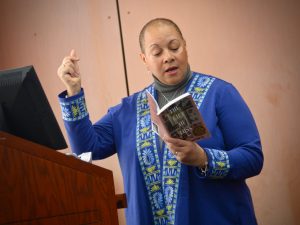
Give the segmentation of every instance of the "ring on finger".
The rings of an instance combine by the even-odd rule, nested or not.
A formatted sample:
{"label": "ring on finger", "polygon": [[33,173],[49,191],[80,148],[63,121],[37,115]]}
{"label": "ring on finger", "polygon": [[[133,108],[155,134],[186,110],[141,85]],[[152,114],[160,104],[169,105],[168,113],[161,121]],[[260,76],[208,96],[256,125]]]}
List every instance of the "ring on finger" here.
{"label": "ring on finger", "polygon": [[178,154],[177,150],[175,153],[175,156],[179,155]]}

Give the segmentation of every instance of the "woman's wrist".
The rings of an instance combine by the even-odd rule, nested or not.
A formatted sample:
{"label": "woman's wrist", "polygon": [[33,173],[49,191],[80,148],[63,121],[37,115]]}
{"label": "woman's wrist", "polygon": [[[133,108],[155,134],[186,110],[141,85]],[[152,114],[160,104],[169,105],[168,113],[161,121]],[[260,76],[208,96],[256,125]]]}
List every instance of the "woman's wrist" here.
{"label": "woman's wrist", "polygon": [[208,167],[208,159],[206,153],[203,148],[202,149],[199,145],[200,151],[200,162],[198,166],[197,167],[201,172],[202,175],[205,176],[207,175]]}
{"label": "woman's wrist", "polygon": [[77,88],[67,88],[67,93],[68,97],[70,97],[76,95],[81,91],[81,87]]}
{"label": "woman's wrist", "polygon": [[197,167],[202,168],[203,168],[207,167],[208,163],[208,159],[206,153],[203,148],[201,148],[198,144],[199,151],[199,155],[200,155],[199,159],[199,163],[198,163]]}

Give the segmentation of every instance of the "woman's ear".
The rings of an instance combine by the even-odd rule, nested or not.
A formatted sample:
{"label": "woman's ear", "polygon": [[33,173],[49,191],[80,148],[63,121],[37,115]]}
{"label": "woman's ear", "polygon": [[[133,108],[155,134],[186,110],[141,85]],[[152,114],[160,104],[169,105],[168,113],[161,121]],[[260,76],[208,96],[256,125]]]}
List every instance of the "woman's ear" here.
{"label": "woman's ear", "polygon": [[140,53],[140,57],[145,65],[147,65],[146,58],[145,54],[144,53]]}

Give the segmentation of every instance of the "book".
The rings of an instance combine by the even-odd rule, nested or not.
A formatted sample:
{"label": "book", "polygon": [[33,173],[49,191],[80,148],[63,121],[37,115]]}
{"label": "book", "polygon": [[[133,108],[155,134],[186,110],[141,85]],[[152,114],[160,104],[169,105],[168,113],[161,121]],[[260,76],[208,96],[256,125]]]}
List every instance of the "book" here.
{"label": "book", "polygon": [[150,112],[152,123],[152,130],[156,133],[161,137],[165,135],[169,135],[171,137],[186,140],[194,141],[209,137],[210,134],[198,109],[190,93],[185,93],[172,100],[165,105],[160,109],[154,97],[151,93],[147,91],[147,96]]}

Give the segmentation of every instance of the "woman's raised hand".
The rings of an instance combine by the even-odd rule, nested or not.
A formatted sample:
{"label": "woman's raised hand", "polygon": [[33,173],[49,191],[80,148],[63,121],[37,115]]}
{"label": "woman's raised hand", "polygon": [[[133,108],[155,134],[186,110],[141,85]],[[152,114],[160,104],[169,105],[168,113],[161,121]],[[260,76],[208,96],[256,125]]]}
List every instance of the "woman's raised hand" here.
{"label": "woman's raised hand", "polygon": [[66,87],[68,96],[72,96],[77,94],[80,92],[81,88],[81,79],[78,62],[79,60],[74,49],[71,51],[69,56],[64,57],[61,64],[58,69],[57,72],[58,75],[61,80]]}

